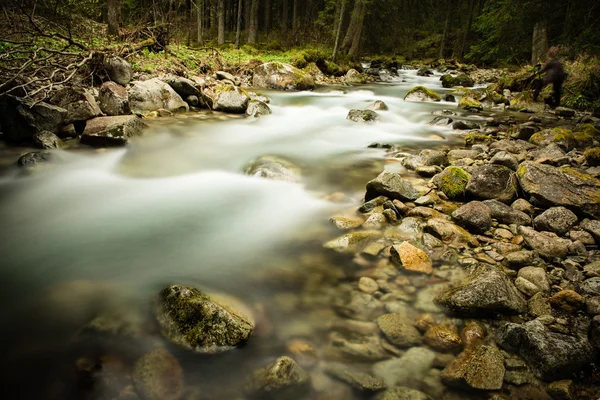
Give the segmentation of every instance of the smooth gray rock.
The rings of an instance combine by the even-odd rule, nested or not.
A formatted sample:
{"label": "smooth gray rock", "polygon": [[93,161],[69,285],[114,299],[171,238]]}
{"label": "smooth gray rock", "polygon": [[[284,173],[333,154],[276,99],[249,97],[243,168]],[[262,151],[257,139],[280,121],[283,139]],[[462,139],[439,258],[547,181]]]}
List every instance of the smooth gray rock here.
{"label": "smooth gray rock", "polygon": [[217,111],[221,111],[229,113],[237,113],[242,114],[246,112],[250,99],[249,93],[239,87],[221,84],[216,87],[213,99],[213,109]]}
{"label": "smooth gray rock", "polygon": [[392,199],[396,199],[402,201],[413,201],[420,197],[420,193],[412,186],[411,182],[402,178],[401,174],[387,171],[383,171],[378,177],[368,182],[366,187],[367,189],[365,197],[365,200],[368,201],[378,196],[382,195]]}
{"label": "smooth gray rock", "polygon": [[482,202],[490,209],[492,217],[496,219],[500,222],[508,225],[512,224],[523,225],[531,225],[532,223],[531,217],[521,211],[515,209],[497,200],[486,200]]}
{"label": "smooth gray rock", "polygon": [[514,286],[508,277],[502,272],[492,269],[475,271],[470,278],[456,287],[442,294],[436,298],[436,302],[445,309],[463,316],[473,316],[492,315],[496,313],[509,314],[518,314],[527,311],[527,303],[520,293]]}
{"label": "smooth gray rock", "polygon": [[567,233],[571,227],[577,224],[578,220],[577,216],[570,210],[563,207],[553,207],[548,209],[534,219],[534,225],[537,230],[553,232],[561,236]]}
{"label": "smooth gray rock", "polygon": [[4,140],[10,143],[16,144],[31,143],[34,134],[44,131],[48,131],[53,133],[57,133],[68,111],[63,108],[43,102],[35,104],[30,101],[10,95],[5,95],[0,97],[0,118]]}
{"label": "smooth gray rock", "polygon": [[252,117],[258,117],[271,114],[272,112],[268,105],[262,101],[254,100],[250,100],[248,106],[246,110],[246,115]]}
{"label": "smooth gray rock", "polygon": [[114,82],[110,81],[103,83],[99,90],[99,105],[102,111],[109,116],[122,115],[131,114],[127,90],[122,86]]}
{"label": "smooth gray rock", "polygon": [[467,185],[466,190],[475,197],[483,199],[494,199],[506,203],[510,202],[517,197],[518,184],[515,174],[507,167],[500,165],[488,164],[475,169]]}
{"label": "smooth gray rock", "polygon": [[379,120],[379,116],[376,111],[369,110],[351,109],[347,115],[346,119],[355,122],[364,122],[362,123],[370,122],[374,122]]}
{"label": "smooth gray rock", "polygon": [[128,95],[130,103],[130,107],[133,112],[142,114],[163,109],[173,112],[188,111],[190,106],[182,99],[180,95],[175,92],[171,86],[157,78],[144,81],[134,81],[128,89]]}
{"label": "smooth gray rock", "polygon": [[538,319],[522,324],[510,323],[497,330],[496,337],[501,346],[520,355],[528,364],[538,378],[549,381],[571,377],[593,362],[595,358],[595,351],[589,342],[583,338],[579,338],[549,331]]}
{"label": "smooth gray rock", "polygon": [[585,219],[580,224],[581,228],[590,233],[597,242],[600,242],[600,220]]}
{"label": "smooth gray rock", "polygon": [[147,125],[142,119],[135,115],[120,116],[97,117],[86,122],[86,125],[80,139],[81,143],[96,147],[122,146],[128,143],[131,138],[142,134]]}
{"label": "smooth gray rock", "polygon": [[45,149],[52,149],[61,147],[63,144],[62,140],[56,135],[54,133],[47,131],[37,132],[33,137],[33,140],[35,147]]}
{"label": "smooth gray rock", "polygon": [[524,226],[518,226],[518,233],[523,236],[527,245],[532,249],[537,251],[544,259],[552,259],[557,258],[564,259],[568,253],[570,241],[568,240],[559,238],[556,234],[549,232],[537,232],[532,228]]}
{"label": "smooth gray rock", "polygon": [[491,227],[492,217],[490,209],[483,202],[477,201],[472,201],[457,209],[452,214],[453,220],[461,226],[472,232],[478,233],[482,233],[486,231]]}
{"label": "smooth gray rock", "polygon": [[267,88],[271,89],[296,91],[301,90],[310,90],[314,89],[315,85],[314,81],[311,75],[294,67],[291,65],[279,62],[268,62],[255,68],[253,79],[253,86],[259,88]]}
{"label": "smooth gray rock", "polygon": [[18,159],[17,164],[20,167],[28,169],[32,169],[38,166],[38,165],[46,163],[52,159],[52,153],[49,151],[37,151],[35,152],[31,152],[26,154],[22,156]]}
{"label": "smooth gray rock", "polygon": [[103,66],[109,77],[113,81],[121,85],[127,85],[131,81],[132,73],[132,68],[130,64],[125,60],[119,57],[108,57],[104,59]]}
{"label": "smooth gray rock", "polygon": [[66,124],[78,121],[84,121],[93,118],[102,114],[101,110],[93,96],[86,90],[82,88],[68,87],[58,91],[51,97],[50,102],[59,107],[66,109],[67,111],[63,122]]}
{"label": "smooth gray rock", "polygon": [[499,151],[494,155],[490,161],[491,164],[501,165],[509,168],[514,171],[518,168],[519,162],[516,156],[511,153],[504,151]]}
{"label": "smooth gray rock", "polygon": [[416,346],[422,342],[422,338],[420,333],[413,325],[406,315],[400,314],[384,314],[377,318],[376,322],[380,330],[389,342],[401,348],[407,348]]}
{"label": "smooth gray rock", "polygon": [[200,89],[197,84],[193,81],[189,79],[182,77],[176,76],[173,76],[165,78],[165,82],[171,86],[182,98],[186,98],[188,96],[200,96]]}

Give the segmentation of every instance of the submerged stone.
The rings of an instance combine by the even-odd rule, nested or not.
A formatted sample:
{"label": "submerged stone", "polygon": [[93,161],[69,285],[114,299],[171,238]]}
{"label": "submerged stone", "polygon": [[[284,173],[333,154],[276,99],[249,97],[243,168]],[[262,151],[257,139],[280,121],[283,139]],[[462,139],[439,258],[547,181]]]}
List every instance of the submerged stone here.
{"label": "submerged stone", "polygon": [[246,386],[246,391],[252,399],[279,400],[291,400],[301,398],[307,393],[310,388],[310,382],[308,374],[291,358],[285,356],[277,359],[266,367],[255,372],[250,378]]}

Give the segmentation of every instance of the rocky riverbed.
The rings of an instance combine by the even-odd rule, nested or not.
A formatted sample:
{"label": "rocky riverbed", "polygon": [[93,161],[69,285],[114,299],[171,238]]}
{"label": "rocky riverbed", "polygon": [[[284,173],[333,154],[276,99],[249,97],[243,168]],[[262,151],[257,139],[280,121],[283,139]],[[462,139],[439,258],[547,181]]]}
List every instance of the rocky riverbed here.
{"label": "rocky riverbed", "polygon": [[[75,384],[57,383],[48,398],[133,399],[388,399],[596,399],[600,394],[597,365],[600,346],[600,214],[599,119],[564,108],[550,110],[518,93],[499,93],[492,87],[456,90],[459,103],[431,115],[431,126],[453,127],[465,145],[436,145],[424,150],[384,142],[372,143],[384,160],[370,165],[358,205],[348,193],[325,193],[320,196],[339,205],[328,229],[309,230],[294,239],[302,254],[292,261],[283,252],[269,264],[245,274],[248,284],[275,287],[269,298],[251,304],[181,282],[170,282],[143,299],[120,295],[129,291],[115,285],[75,282],[53,287],[44,300],[79,292],[93,303],[103,302],[69,340],[67,348]],[[124,88],[116,77],[99,88],[99,109],[94,96],[71,89],[59,97],[60,105],[38,105],[27,110],[14,98],[13,107],[35,113],[2,120],[5,138],[19,142],[24,131],[38,145],[51,149],[61,142],[54,134],[64,131],[93,147],[122,146],[143,131],[146,120],[203,105],[212,109],[269,118],[268,98],[242,88],[245,78],[217,73],[208,83],[186,78],[145,79]],[[257,69],[267,73],[253,78],[257,86],[270,89],[311,89],[317,76],[272,64]],[[265,155],[246,165],[245,174],[295,184],[303,180],[303,170],[285,158]],[[380,124],[391,106],[376,102],[348,111],[348,118],[368,130]],[[349,74],[347,84],[383,79],[399,70],[378,69]],[[420,84],[406,94],[405,101],[439,102],[442,96]],[[19,158],[21,166],[34,166],[52,159],[53,152],[34,152]],[[441,80],[444,87],[476,84],[455,73]],[[474,70],[476,81],[493,76]],[[86,121],[82,131],[76,132],[79,121]]]}

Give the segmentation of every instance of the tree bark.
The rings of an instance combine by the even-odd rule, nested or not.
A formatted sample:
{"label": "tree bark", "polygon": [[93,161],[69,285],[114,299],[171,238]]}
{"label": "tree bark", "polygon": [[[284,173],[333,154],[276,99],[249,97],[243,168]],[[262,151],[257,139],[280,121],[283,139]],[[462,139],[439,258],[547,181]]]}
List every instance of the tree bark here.
{"label": "tree bark", "polygon": [[197,16],[197,41],[199,45],[203,45],[203,12],[204,0],[196,0]]}
{"label": "tree bark", "polygon": [[217,41],[219,45],[225,44],[225,3],[224,5],[225,0],[217,0],[217,12],[218,26],[218,30]]}
{"label": "tree bark", "polygon": [[282,5],[281,29],[283,32],[287,32],[289,25],[288,26],[289,14],[289,4],[288,0],[283,0]]}
{"label": "tree bark", "polygon": [[466,46],[467,40],[470,32],[473,19],[474,10],[475,6],[475,1],[473,0],[469,0],[469,15],[467,24],[462,41],[460,50],[459,54],[459,58],[462,60],[464,57]]}
{"label": "tree bark", "polygon": [[258,40],[258,30],[259,8],[259,0],[251,0],[250,19],[250,23],[248,37],[248,43],[256,44]]}
{"label": "tree bark", "polygon": [[264,25],[264,30],[267,35],[270,33],[271,25],[272,4],[272,0],[265,0],[265,4]]}
{"label": "tree bark", "polygon": [[292,24],[292,30],[294,35],[295,35],[298,29],[298,7],[299,3],[298,0],[293,0],[293,5]]}
{"label": "tree bark", "polygon": [[238,0],[237,20],[236,33],[236,42],[235,44],[238,49],[240,48],[241,40],[241,35],[242,15],[242,10],[243,0]]}
{"label": "tree bark", "polygon": [[366,5],[365,0],[355,0],[350,23],[342,47],[345,52],[355,58],[358,56],[359,47],[366,9]]}
{"label": "tree bark", "polygon": [[440,46],[439,58],[442,59],[444,58],[445,47],[445,43],[447,39],[450,22],[451,15],[452,11],[453,0],[447,0],[446,3],[446,7],[447,7],[445,20],[443,33]]}
{"label": "tree bark", "polygon": [[107,9],[108,34],[109,35],[118,35],[119,33],[120,18],[121,0],[108,0]]}
{"label": "tree bark", "polygon": [[334,63],[336,60],[339,44],[341,34],[343,19],[345,11],[346,0],[340,0],[341,2],[340,10],[338,20],[335,42],[332,59]]}
{"label": "tree bark", "polygon": [[536,22],[533,28],[532,51],[532,56],[531,60],[534,65],[543,60],[544,59],[549,47],[548,40],[548,25],[546,20],[542,20],[537,22]]}

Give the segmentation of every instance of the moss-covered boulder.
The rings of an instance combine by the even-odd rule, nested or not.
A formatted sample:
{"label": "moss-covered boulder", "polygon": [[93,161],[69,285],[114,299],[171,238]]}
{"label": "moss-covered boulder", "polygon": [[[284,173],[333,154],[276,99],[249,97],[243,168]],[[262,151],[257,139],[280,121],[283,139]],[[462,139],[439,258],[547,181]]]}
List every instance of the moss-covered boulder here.
{"label": "moss-covered boulder", "polygon": [[452,199],[463,198],[465,194],[467,184],[471,176],[465,171],[462,168],[454,166],[450,166],[433,178],[433,182],[448,198]]}
{"label": "moss-covered boulder", "polygon": [[584,154],[585,157],[587,162],[590,166],[600,166],[600,147],[596,147],[588,149],[587,149]]}
{"label": "moss-covered boulder", "polygon": [[353,109],[348,112],[346,119],[350,120],[354,122],[374,122],[379,120],[379,114],[375,111],[366,109],[364,110],[357,109]]}
{"label": "moss-covered boulder", "polygon": [[574,129],[573,136],[574,139],[578,148],[585,148],[589,147],[593,145],[594,141],[600,141],[600,130],[596,129],[595,125],[589,124],[583,124]]}
{"label": "moss-covered boulder", "polygon": [[437,102],[441,101],[441,97],[434,91],[426,88],[423,86],[416,86],[409,91],[404,98],[405,101],[409,101],[432,102]]}
{"label": "moss-covered boulder", "polygon": [[465,146],[469,147],[476,144],[487,144],[491,142],[492,142],[492,138],[490,136],[481,134],[474,133],[470,133],[465,136]]}
{"label": "moss-covered boulder", "polygon": [[310,90],[314,89],[315,85],[314,81],[311,75],[291,65],[278,62],[269,62],[256,67],[253,76],[253,86],[260,88],[295,91],[300,90]]}
{"label": "moss-covered boulder", "polygon": [[162,334],[167,339],[173,343],[200,353],[212,354],[227,351],[245,344],[249,339],[254,328],[253,318],[238,306],[236,310],[221,300],[217,300],[193,287],[178,285],[171,285],[161,291],[155,301],[154,308],[154,313]]}
{"label": "moss-covered boulder", "polygon": [[217,111],[221,111],[229,113],[234,113],[241,114],[246,112],[250,99],[250,95],[243,89],[239,87],[225,84],[219,84],[214,88],[213,109]]}
{"label": "moss-covered boulder", "polygon": [[532,92],[528,91],[524,91],[519,93],[514,93],[510,101],[509,109],[525,112],[540,113],[544,112],[545,104],[541,102],[537,102],[533,100]]}
{"label": "moss-covered boulder", "polygon": [[473,111],[479,111],[483,109],[483,105],[482,104],[479,100],[475,98],[474,94],[469,93],[465,93],[461,98],[458,104],[458,107],[466,110]]}
{"label": "moss-covered boulder", "polygon": [[444,88],[451,88],[455,86],[472,87],[474,86],[474,82],[467,74],[462,74],[457,76],[453,76],[449,74],[444,74],[440,79]]}
{"label": "moss-covered boulder", "polygon": [[484,200],[493,199],[506,203],[509,203],[517,197],[518,186],[517,179],[513,171],[503,165],[491,164],[478,167],[474,170],[471,178],[466,187],[467,192],[473,196]]}
{"label": "moss-covered boulder", "polygon": [[133,137],[141,135],[147,125],[142,119],[135,115],[128,115],[124,116],[117,116],[97,117],[87,121],[85,128],[80,139],[81,143],[96,147],[124,146]]}
{"label": "moss-covered boulder", "polygon": [[555,143],[565,151],[569,151],[577,146],[577,141],[572,131],[566,128],[558,127],[556,128],[546,129],[539,132],[535,133],[530,137],[529,142],[536,145],[543,147],[547,146],[553,143]]}
{"label": "moss-covered boulder", "polygon": [[578,169],[570,167],[558,167],[526,161],[520,164],[517,174],[521,188],[536,201],[546,206],[555,205],[578,208],[583,212],[595,218],[600,218],[600,180]]}
{"label": "moss-covered boulder", "polygon": [[308,374],[290,357],[285,356],[277,359],[265,368],[255,371],[248,380],[245,389],[246,392],[251,399],[270,400],[290,400],[302,398],[307,394],[310,389],[310,379]]}

